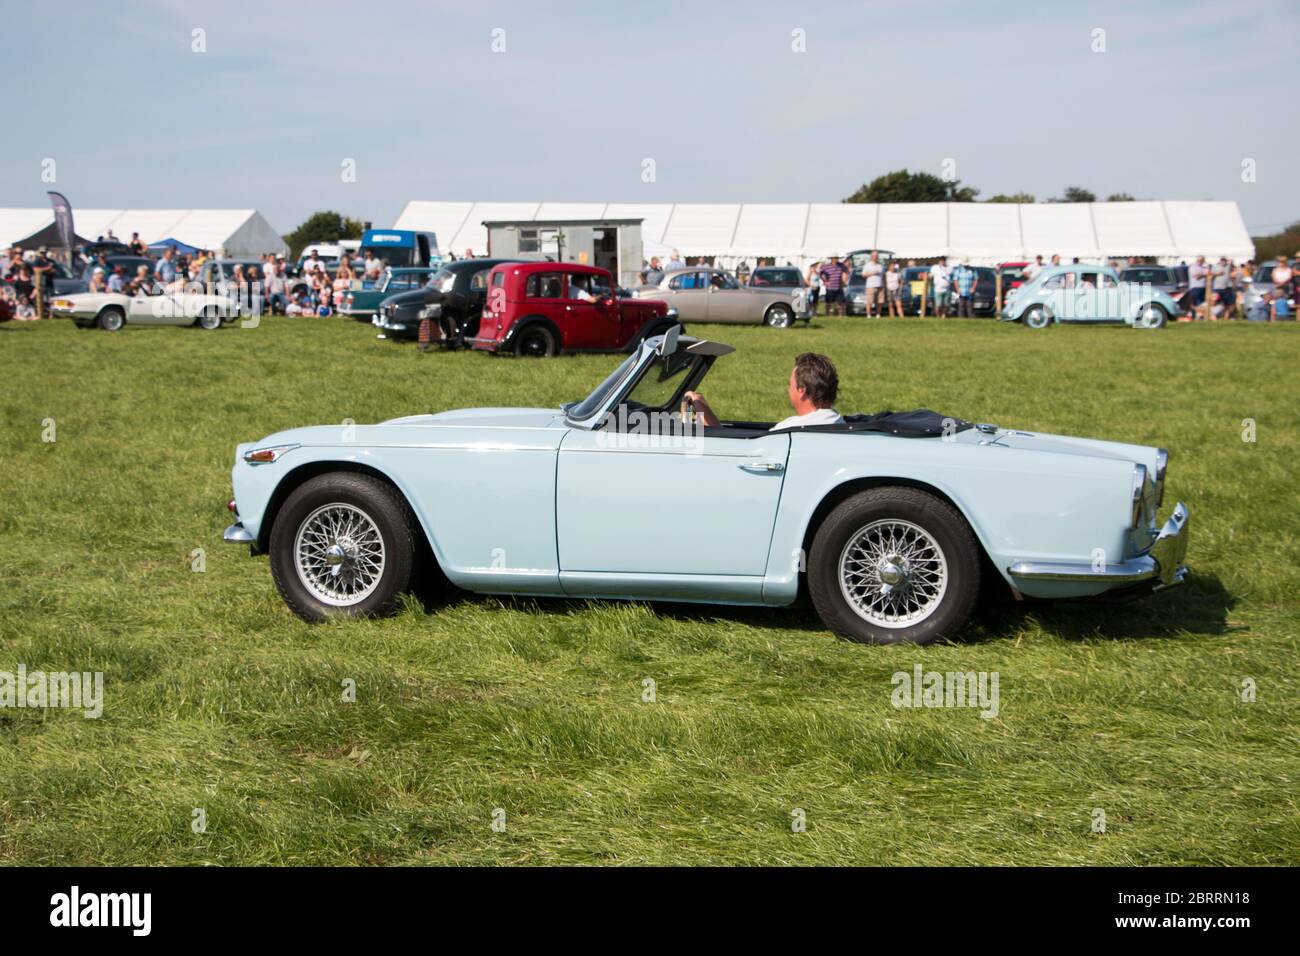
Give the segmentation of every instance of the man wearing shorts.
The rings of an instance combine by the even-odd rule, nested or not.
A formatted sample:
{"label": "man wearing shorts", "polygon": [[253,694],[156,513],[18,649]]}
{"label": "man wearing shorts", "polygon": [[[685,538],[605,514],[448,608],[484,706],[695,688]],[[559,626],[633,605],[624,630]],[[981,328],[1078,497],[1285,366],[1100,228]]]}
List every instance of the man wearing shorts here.
{"label": "man wearing shorts", "polygon": [[822,266],[818,273],[823,282],[825,293],[825,300],[828,314],[843,315],[843,299],[844,285],[849,274],[849,268],[841,263],[838,256],[831,256],[829,263]]}
{"label": "man wearing shorts", "polygon": [[877,316],[883,313],[883,267],[879,261],[878,252],[872,251],[868,262],[864,265],[862,272],[865,282],[865,308],[867,316]]}

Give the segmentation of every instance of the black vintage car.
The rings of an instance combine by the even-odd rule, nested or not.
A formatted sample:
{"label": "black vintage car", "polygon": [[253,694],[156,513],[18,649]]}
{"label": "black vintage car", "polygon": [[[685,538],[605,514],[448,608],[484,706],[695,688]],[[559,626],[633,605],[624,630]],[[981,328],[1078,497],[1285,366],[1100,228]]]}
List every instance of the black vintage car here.
{"label": "black vintage car", "polygon": [[382,335],[391,339],[414,339],[418,337],[421,316],[430,318],[430,343],[446,347],[459,347],[465,339],[477,334],[479,320],[486,301],[488,272],[495,266],[517,260],[486,258],[472,258],[444,263],[423,288],[399,293],[383,299],[373,320]]}

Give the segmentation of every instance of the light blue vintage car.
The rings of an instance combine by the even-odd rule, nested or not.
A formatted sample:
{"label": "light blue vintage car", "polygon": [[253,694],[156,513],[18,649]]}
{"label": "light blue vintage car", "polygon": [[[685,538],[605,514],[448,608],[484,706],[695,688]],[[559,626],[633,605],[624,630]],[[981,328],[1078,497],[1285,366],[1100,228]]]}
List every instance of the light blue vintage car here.
{"label": "light blue vintage car", "polygon": [[376,424],[299,428],[238,446],[233,471],[235,521],[223,537],[269,555],[273,577],[286,603],[304,619],[389,612],[404,591],[444,580],[475,593],[787,606],[806,588],[827,628],[847,638],[874,643],[925,642],[956,634],[971,615],[986,568],[1021,595],[1077,599],[1107,592],[1148,593],[1183,582],[1189,512],[1180,502],[1162,527],[1157,522],[1169,459],[1164,449],[1009,430],[921,412],[848,417],[846,423],[772,431],[773,422],[729,422],[701,428],[683,398],[732,347],[677,335],[675,331],[646,340],[587,397],[557,409],[472,409],[411,416]]}
{"label": "light blue vintage car", "polygon": [[1013,290],[1000,315],[1003,321],[1022,321],[1028,328],[1044,329],[1054,322],[1120,323],[1137,328],[1158,329],[1181,314],[1181,309],[1173,299],[1151,284],[1122,282],[1114,269],[1106,266],[1075,264],[1046,267],[1032,280]]}

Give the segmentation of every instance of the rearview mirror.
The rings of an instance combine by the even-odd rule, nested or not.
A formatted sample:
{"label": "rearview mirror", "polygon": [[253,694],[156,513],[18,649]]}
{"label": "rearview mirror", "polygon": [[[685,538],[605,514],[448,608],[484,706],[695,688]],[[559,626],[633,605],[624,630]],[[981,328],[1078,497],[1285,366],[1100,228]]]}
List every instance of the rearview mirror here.
{"label": "rearview mirror", "polygon": [[681,328],[681,325],[674,325],[665,334],[658,347],[657,354],[663,356],[673,353],[676,349]]}

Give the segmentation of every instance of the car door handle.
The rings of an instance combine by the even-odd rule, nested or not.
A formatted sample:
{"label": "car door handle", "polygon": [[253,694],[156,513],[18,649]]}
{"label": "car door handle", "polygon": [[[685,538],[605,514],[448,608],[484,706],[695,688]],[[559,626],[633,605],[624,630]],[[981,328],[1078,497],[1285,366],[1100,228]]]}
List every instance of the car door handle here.
{"label": "car door handle", "polygon": [[781,462],[746,462],[738,465],[739,469],[754,473],[772,473],[784,471],[784,464]]}

